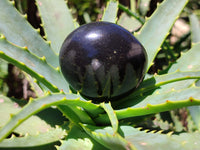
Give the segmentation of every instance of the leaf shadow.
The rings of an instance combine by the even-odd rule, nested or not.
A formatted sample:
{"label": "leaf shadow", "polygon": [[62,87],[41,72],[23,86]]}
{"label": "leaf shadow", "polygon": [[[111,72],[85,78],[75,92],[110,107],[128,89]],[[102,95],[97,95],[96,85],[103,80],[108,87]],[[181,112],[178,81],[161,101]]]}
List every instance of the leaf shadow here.
{"label": "leaf shadow", "polygon": [[155,90],[159,89],[161,87],[158,87],[154,84],[156,84],[156,81],[154,77],[152,77],[142,82],[140,86],[136,89],[132,90],[128,95],[122,98],[115,101],[111,101],[112,107],[116,110],[125,108],[132,107],[140,103],[141,102],[147,97],[151,95],[155,92]]}

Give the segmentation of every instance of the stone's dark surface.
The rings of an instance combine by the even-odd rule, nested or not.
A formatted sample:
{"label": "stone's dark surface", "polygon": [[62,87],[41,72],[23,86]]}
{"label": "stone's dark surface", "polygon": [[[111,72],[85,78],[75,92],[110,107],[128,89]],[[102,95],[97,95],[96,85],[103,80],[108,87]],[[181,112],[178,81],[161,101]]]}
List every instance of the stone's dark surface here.
{"label": "stone's dark surface", "polygon": [[73,89],[77,90],[85,97],[90,99],[103,101],[114,100],[120,97],[125,95],[136,88],[140,83],[143,79],[146,69],[147,63],[147,59],[146,52],[142,45],[138,42],[132,34],[123,28],[115,24],[106,22],[97,22],[84,25],[80,27],[71,33],[65,40],[62,46],[59,57],[60,61],[61,70],[64,76]]}

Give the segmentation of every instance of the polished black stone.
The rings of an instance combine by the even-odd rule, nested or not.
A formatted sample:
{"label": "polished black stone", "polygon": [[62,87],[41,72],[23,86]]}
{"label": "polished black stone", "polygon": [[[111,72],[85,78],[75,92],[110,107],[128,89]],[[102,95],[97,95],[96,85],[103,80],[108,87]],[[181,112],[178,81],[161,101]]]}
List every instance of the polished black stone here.
{"label": "polished black stone", "polygon": [[59,57],[60,61],[61,70],[64,76],[73,89],[78,91],[87,98],[94,100],[106,101],[110,100],[114,100],[121,96],[125,95],[136,88],[140,83],[143,79],[146,70],[147,62],[147,57],[146,52],[142,45],[136,39],[132,34],[123,28],[115,24],[106,22],[94,22],[96,23],[91,23],[81,26],[71,33],[65,40],[61,48]]}

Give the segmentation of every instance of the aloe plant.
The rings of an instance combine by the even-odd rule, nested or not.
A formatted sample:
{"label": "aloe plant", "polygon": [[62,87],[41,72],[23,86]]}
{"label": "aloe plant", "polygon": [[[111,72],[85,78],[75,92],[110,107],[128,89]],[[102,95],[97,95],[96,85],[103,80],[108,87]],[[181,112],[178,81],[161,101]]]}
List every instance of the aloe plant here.
{"label": "aloe plant", "polygon": [[[189,14],[192,39],[191,48],[187,52],[181,53],[181,57],[167,69],[164,73],[160,74],[151,75],[147,73],[145,79],[137,89],[129,95],[114,102],[94,104],[90,101],[85,99],[78,93],[73,93],[70,89],[68,84],[65,80],[60,71],[58,56],[59,51],[66,36],[79,26],[77,19],[73,18],[70,10],[64,0],[36,0],[45,35],[43,38],[28,22],[26,15],[22,15],[15,7],[13,2],[8,0],[0,0],[0,58],[18,67],[29,75],[30,81],[33,89],[37,93],[38,87],[43,93],[34,99],[30,99],[27,104],[22,100],[0,95],[0,149],[56,149],[60,150],[71,149],[83,149],[88,150],[95,149],[136,149],[140,150],[161,149],[191,149],[195,150],[199,149],[200,143],[199,144],[200,136],[199,130],[200,124],[199,114],[200,106],[200,89],[199,85],[200,73],[199,54],[200,26],[197,17],[193,14]],[[148,12],[149,1],[144,5],[144,1],[140,1],[140,16],[134,8],[134,1],[131,1],[131,9],[125,7],[115,0],[110,0],[107,4],[101,20],[119,24],[131,31],[139,30],[133,33],[143,45],[147,51],[148,59],[148,71],[152,65],[159,51],[161,46],[167,42],[166,38],[175,22],[188,2],[188,0],[164,0],[149,18],[141,18]],[[185,107],[187,108],[189,114],[187,118],[188,122],[188,126],[187,133],[174,111],[170,111]],[[140,124],[147,123],[151,116],[155,117],[151,125],[144,129],[140,128]],[[168,120],[163,120],[162,112],[167,112],[171,115],[172,121]],[[121,16],[117,19],[118,8],[124,11]]]}

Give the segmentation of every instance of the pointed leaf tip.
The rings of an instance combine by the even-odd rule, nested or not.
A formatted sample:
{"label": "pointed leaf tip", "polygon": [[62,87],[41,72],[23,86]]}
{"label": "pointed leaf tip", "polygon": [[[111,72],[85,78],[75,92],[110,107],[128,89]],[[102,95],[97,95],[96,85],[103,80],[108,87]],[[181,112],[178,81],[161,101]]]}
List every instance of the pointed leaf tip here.
{"label": "pointed leaf tip", "polygon": [[194,98],[193,97],[189,97],[189,101],[192,102],[194,101]]}
{"label": "pointed leaf tip", "polygon": [[44,62],[46,62],[46,58],[47,57],[43,56],[39,58]]}

